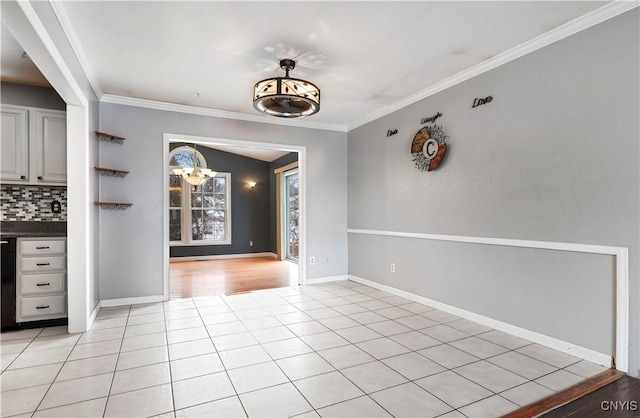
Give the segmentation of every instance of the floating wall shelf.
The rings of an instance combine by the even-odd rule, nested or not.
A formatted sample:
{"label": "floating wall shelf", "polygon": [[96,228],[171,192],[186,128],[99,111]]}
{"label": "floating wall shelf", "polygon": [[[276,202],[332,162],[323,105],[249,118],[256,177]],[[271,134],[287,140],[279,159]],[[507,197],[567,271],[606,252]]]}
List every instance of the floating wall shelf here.
{"label": "floating wall shelf", "polygon": [[107,133],[96,131],[97,136],[99,140],[115,143],[122,144],[126,138]]}
{"label": "floating wall shelf", "polygon": [[114,210],[125,210],[129,207],[132,206],[132,203],[116,202],[111,202],[98,201],[94,202],[95,205],[99,205],[101,209]]}
{"label": "floating wall shelf", "polygon": [[104,176],[119,177],[123,178],[124,177],[130,172],[122,170],[96,166],[95,168],[100,174]]}

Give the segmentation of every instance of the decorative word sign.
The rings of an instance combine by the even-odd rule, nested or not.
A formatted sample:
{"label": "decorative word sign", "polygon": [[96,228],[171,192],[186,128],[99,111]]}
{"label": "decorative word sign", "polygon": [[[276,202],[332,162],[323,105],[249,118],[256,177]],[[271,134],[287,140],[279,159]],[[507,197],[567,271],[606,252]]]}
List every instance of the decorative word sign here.
{"label": "decorative word sign", "polygon": [[443,115],[441,114],[443,113],[439,112],[437,114],[430,117],[424,118],[421,119],[420,124],[424,124],[430,122],[436,122],[434,121]]}
{"label": "decorative word sign", "polygon": [[420,129],[416,134],[411,145],[411,151],[416,167],[422,171],[432,171],[438,168],[444,157],[446,152],[446,140],[448,136],[440,126],[434,124],[433,126],[427,126]]}
{"label": "decorative word sign", "polygon": [[485,98],[475,98],[473,102],[472,108],[474,108],[484,104],[489,103],[493,100],[493,97],[492,96],[488,96]]}
{"label": "decorative word sign", "polygon": [[389,137],[394,135],[398,133],[398,130],[396,129],[392,130],[388,130],[387,133],[387,135],[385,136]]}

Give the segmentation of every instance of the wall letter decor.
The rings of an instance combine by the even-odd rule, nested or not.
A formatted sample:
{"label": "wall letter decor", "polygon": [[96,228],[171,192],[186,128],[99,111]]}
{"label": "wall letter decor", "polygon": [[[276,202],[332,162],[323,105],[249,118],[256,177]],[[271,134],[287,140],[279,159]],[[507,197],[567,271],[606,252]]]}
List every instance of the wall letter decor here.
{"label": "wall letter decor", "polygon": [[436,169],[440,164],[446,153],[446,140],[448,136],[443,130],[441,126],[435,124],[432,126],[427,126],[420,129],[415,135],[411,145],[411,151],[416,167],[422,171],[431,171]]}

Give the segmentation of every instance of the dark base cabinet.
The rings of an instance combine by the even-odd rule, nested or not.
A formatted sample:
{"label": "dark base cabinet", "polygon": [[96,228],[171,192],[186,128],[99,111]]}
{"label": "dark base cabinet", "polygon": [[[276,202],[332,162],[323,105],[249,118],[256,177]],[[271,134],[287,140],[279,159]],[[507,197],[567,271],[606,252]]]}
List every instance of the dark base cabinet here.
{"label": "dark base cabinet", "polygon": [[1,246],[1,302],[2,306],[1,311],[1,324],[2,330],[11,329],[16,325],[16,305],[15,301],[16,295],[16,238],[3,238]]}

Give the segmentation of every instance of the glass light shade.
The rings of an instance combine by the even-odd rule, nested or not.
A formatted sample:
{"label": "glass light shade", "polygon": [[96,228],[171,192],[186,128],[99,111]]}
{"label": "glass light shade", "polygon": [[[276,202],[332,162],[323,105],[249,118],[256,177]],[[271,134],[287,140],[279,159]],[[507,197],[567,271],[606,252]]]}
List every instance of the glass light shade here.
{"label": "glass light shade", "polygon": [[208,178],[212,178],[216,176],[217,172],[213,171],[210,169],[202,169],[198,167],[196,168],[187,167],[183,168],[175,168],[171,170],[176,174],[180,176],[186,181],[190,184],[196,186],[203,184]]}
{"label": "glass light shade", "polygon": [[313,115],[319,111],[320,107],[320,89],[314,84],[304,80],[285,77],[277,77],[260,81],[254,85],[254,90],[253,105],[256,110],[279,117],[293,118]]}

